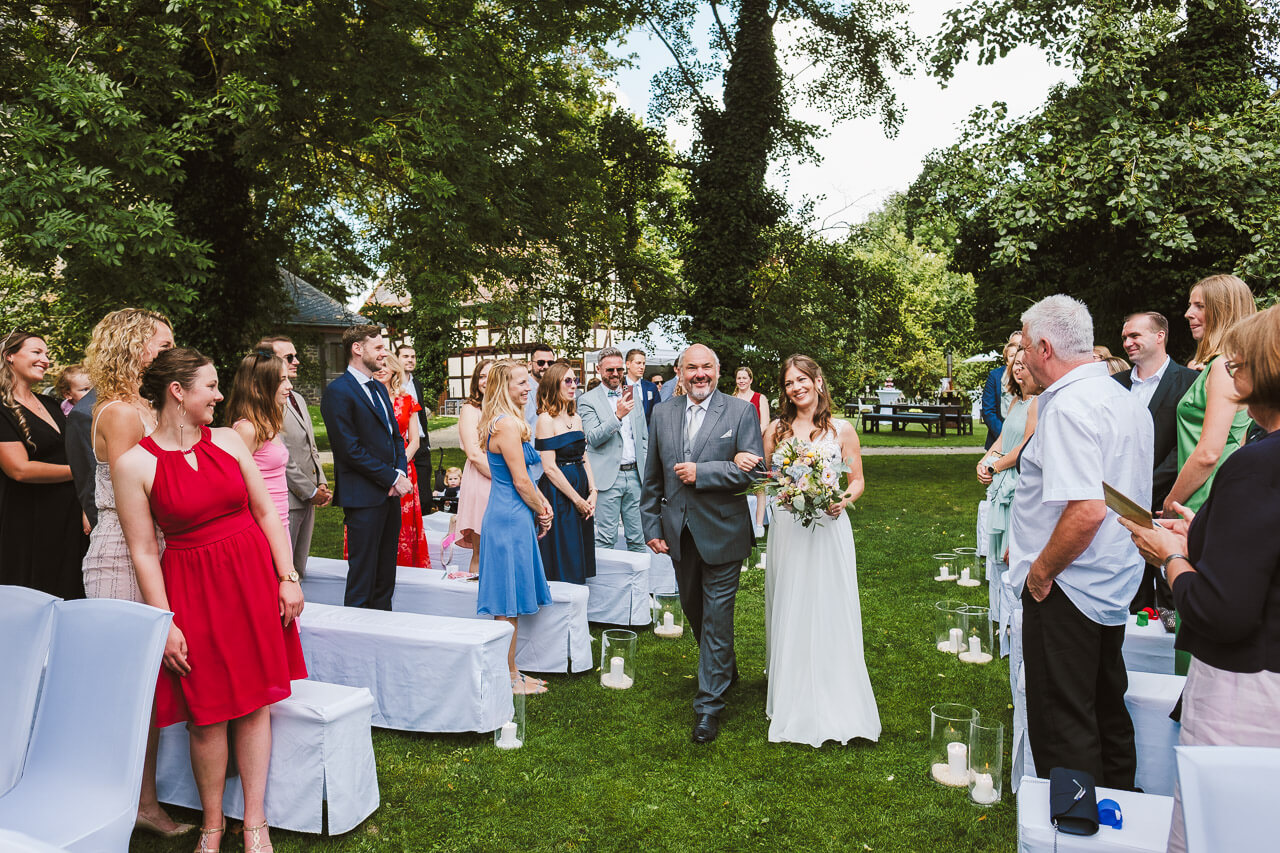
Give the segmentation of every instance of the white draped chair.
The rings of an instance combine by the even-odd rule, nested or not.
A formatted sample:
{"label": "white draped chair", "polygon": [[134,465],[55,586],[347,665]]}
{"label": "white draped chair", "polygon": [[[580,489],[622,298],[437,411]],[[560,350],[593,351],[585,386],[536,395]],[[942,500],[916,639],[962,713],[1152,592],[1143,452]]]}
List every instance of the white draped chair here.
{"label": "white draped chair", "polygon": [[55,603],[53,629],[47,666],[23,774],[17,785],[0,799],[0,825],[70,851],[114,853],[127,850],[137,814],[144,754],[160,663],[172,614],[128,601],[98,599]]}
{"label": "white draped chair", "polygon": [[10,830],[0,829],[0,853],[62,853],[62,849],[46,843],[30,836]]}
{"label": "white draped chair", "polygon": [[[1172,797],[1097,787],[1097,800],[1112,799],[1120,806],[1123,818],[1122,829],[1101,826],[1095,835],[1083,836],[1057,833],[1050,820],[1049,783],[1046,779],[1025,777],[1020,780],[1017,797],[1018,829],[1018,853],[1139,853],[1165,853],[1173,806]],[[1215,849],[1223,851],[1244,849],[1223,846]]]}
{"label": "white draped chair", "polygon": [[589,591],[588,606],[588,619],[592,622],[623,625],[649,625],[653,616],[650,594],[650,562],[649,555],[614,549],[597,548],[595,552],[596,560],[596,574],[585,582]]}
{"label": "white draped chair", "polygon": [[1186,681],[1184,676],[1158,674],[1147,672],[1128,672],[1128,688],[1125,695],[1125,704],[1134,726],[1137,763],[1135,785],[1147,793],[1172,796],[1174,791],[1174,750],[1180,734],[1180,724],[1170,719],[1169,715],[1182,692]]}
{"label": "white draped chair", "polygon": [[38,699],[41,680],[49,648],[56,598],[43,592],[17,586],[0,586],[0,651],[0,684],[5,686],[0,693],[0,796],[12,789],[22,774]]}
{"label": "white draped chair", "polygon": [[1174,647],[1175,635],[1167,631],[1159,620],[1151,621],[1147,625],[1139,627],[1136,623],[1136,616],[1130,615],[1127,620],[1122,650],[1126,670],[1133,672],[1144,672],[1171,675],[1175,673],[1175,654]]}
{"label": "white draped chair", "polygon": [[1280,771],[1280,748],[1232,746],[1192,746],[1175,746],[1178,783],[1180,787],[1188,851],[1192,853],[1264,850],[1280,836],[1280,801],[1276,794]]}

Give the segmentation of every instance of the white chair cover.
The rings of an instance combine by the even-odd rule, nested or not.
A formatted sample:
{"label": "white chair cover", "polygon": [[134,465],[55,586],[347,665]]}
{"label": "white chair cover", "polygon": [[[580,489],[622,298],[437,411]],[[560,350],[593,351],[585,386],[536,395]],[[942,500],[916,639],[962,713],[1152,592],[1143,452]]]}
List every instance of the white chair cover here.
{"label": "white chair cover", "polygon": [[1012,701],[1014,708],[1010,765],[1011,769],[1011,789],[1017,793],[1022,777],[1036,775],[1027,729],[1027,718],[1025,672],[1022,649],[1022,608],[1018,607],[1012,611],[1011,622],[1012,627],[1009,666]]}
{"label": "white chair cover", "polygon": [[438,511],[423,515],[423,521],[424,531],[429,533],[435,532],[447,534],[451,522],[454,517],[453,513]]}
{"label": "white chair cover", "polygon": [[648,555],[622,550],[596,548],[596,576],[587,579],[586,585],[589,591],[588,608],[588,619],[592,622],[623,625],[650,625],[652,617],[649,583],[650,561]]}
{"label": "white chair cover", "polygon": [[389,729],[428,732],[493,731],[512,718],[513,706],[507,657],[513,628],[499,620],[466,619],[333,606],[309,602],[299,621],[301,639],[311,680],[368,689],[376,704],[372,725]]}
{"label": "white chair cover", "polygon": [[1125,696],[1125,704],[1134,725],[1137,762],[1136,786],[1147,793],[1172,796],[1174,792],[1175,767],[1174,750],[1180,734],[1180,724],[1170,719],[1169,715],[1182,692],[1186,680],[1184,676],[1162,675],[1145,672],[1127,672],[1129,683]]}
{"label": "white chair cover", "polygon": [[172,614],[142,604],[117,600],[56,601],[48,663],[23,775],[17,785],[0,799],[0,825],[71,851],[126,851],[137,814],[144,754],[159,667]]}
{"label": "white chair cover", "polygon": [[4,688],[0,693],[0,796],[12,789],[22,774],[38,700],[40,684],[49,648],[56,597],[29,588],[5,585],[0,587],[0,651],[0,683]]}
{"label": "white chair cover", "polygon": [[1136,623],[1136,616],[1130,615],[1126,624],[1122,652],[1126,668],[1129,672],[1145,672],[1169,675],[1175,674],[1174,662],[1175,658],[1174,647],[1175,635],[1167,631],[1159,621],[1151,621],[1145,626],[1139,627]]}
{"label": "white chair cover", "polygon": [[989,536],[987,524],[991,503],[985,499],[978,503],[976,523],[976,547],[980,557],[993,556],[997,558],[1002,555],[989,555]]}
{"label": "white chair cover", "polygon": [[1280,836],[1280,803],[1276,796],[1276,786],[1280,776],[1280,748],[1192,745],[1175,747],[1178,782],[1180,786],[1188,853],[1216,853],[1220,851],[1244,851],[1263,850]]}
{"label": "white chair cover", "polygon": [[[448,566],[453,566],[464,570],[468,568],[472,557],[472,551],[457,542],[453,543],[446,554],[442,546],[448,533],[447,528],[443,530],[435,529],[425,529],[432,569],[446,570]],[[432,517],[444,514],[435,512]],[[437,528],[440,522],[434,522]]]}
{"label": "white chair cover", "polygon": [[[272,745],[265,799],[266,818],[272,827],[317,834],[325,831],[322,819],[327,801],[328,834],[346,833],[370,815],[379,805],[379,789],[370,725],[375,702],[367,690],[315,681],[293,681],[291,696],[270,706]],[[188,734],[185,725],[174,725],[161,730],[157,778],[160,801],[199,810],[201,806],[190,766]],[[243,791],[240,782],[233,778],[227,782],[222,805],[228,817],[243,819]]]}
{"label": "white chair cover", "polygon": [[[541,608],[538,613],[519,617],[516,661],[521,670],[532,672],[582,672],[594,667],[588,621],[588,589],[579,585],[550,582],[554,603]],[[393,601],[393,611],[493,621],[488,616],[478,617],[476,613],[478,590],[476,582],[446,579],[443,571],[399,567]],[[347,566],[345,561],[313,556],[309,558],[302,584],[307,601],[340,606],[344,601]]]}
{"label": "white chair cover", "polygon": [[63,853],[62,848],[55,847],[25,834],[9,830],[0,829],[0,853]]}
{"label": "white chair cover", "polygon": [[1120,805],[1124,823],[1120,830],[1101,825],[1096,835],[1084,836],[1056,833],[1049,817],[1049,781],[1028,776],[1021,779],[1017,796],[1019,853],[1126,853],[1145,851],[1152,853],[1165,853],[1173,805],[1172,797],[1097,787],[1097,799],[1112,799]]}

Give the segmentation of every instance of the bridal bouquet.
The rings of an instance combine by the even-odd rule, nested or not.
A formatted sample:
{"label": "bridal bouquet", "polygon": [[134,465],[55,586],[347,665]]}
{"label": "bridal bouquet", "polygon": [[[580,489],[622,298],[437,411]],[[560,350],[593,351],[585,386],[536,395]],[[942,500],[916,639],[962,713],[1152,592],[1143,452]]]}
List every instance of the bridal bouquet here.
{"label": "bridal bouquet", "polygon": [[850,470],[841,458],[839,446],[836,442],[806,442],[794,437],[785,441],[776,448],[772,457],[772,468],[763,487],[780,507],[790,512],[807,528],[816,522],[820,523],[828,507],[837,502],[844,487],[842,476]]}

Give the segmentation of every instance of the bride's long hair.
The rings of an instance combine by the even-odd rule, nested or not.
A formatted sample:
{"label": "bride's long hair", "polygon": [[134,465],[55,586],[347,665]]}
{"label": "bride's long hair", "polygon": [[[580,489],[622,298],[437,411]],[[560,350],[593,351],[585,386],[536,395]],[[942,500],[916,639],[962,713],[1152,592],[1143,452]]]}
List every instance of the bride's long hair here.
{"label": "bride's long hair", "polygon": [[818,401],[813,417],[815,433],[820,435],[833,428],[831,409],[831,397],[821,368],[812,358],[801,354],[796,354],[789,357],[783,362],[779,376],[780,399],[779,404],[780,413],[775,428],[774,439],[775,443],[780,442],[792,434],[792,426],[798,414],[798,409],[785,390],[785,381],[787,373],[793,368],[798,370],[813,382]]}

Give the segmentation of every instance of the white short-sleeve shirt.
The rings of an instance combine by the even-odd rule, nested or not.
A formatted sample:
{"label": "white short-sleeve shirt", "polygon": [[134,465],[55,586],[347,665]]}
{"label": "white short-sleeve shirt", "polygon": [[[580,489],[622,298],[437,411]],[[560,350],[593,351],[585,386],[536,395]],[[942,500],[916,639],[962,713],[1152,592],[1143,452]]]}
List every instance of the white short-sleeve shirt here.
{"label": "white short-sleeve shirt", "polygon": [[[1019,476],[1011,511],[1008,581],[1020,595],[1032,564],[1047,543],[1068,501],[1102,499],[1104,480],[1143,506],[1150,505],[1154,442],[1152,417],[1139,398],[1111,379],[1105,364],[1093,362],[1074,368],[1039,395],[1036,431],[1022,453]],[[1110,510],[1088,548],[1054,579],[1078,610],[1101,625],[1124,625],[1130,603],[1142,578],[1144,562],[1115,513]]]}

